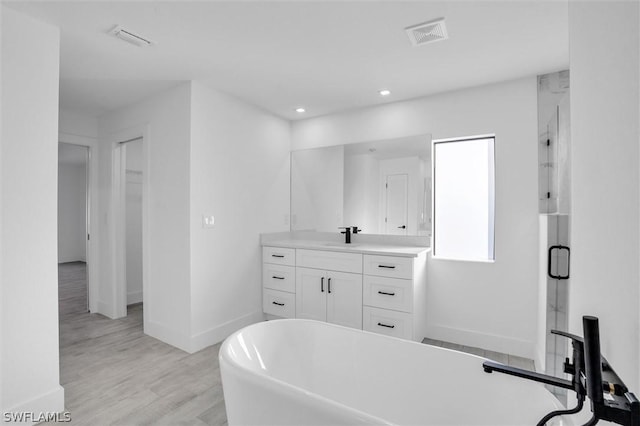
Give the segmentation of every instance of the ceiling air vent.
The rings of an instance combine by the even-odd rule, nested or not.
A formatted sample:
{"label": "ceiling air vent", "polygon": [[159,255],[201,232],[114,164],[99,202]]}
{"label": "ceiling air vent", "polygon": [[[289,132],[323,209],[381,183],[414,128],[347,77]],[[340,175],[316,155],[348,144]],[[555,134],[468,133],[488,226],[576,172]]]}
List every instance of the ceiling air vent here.
{"label": "ceiling air vent", "polygon": [[148,37],[142,36],[124,28],[120,25],[116,25],[109,33],[120,39],[121,39],[137,46],[143,47],[150,46],[154,44]]}
{"label": "ceiling air vent", "polygon": [[433,42],[449,39],[445,24],[444,17],[431,21],[415,25],[405,28],[405,30],[413,46],[419,46]]}

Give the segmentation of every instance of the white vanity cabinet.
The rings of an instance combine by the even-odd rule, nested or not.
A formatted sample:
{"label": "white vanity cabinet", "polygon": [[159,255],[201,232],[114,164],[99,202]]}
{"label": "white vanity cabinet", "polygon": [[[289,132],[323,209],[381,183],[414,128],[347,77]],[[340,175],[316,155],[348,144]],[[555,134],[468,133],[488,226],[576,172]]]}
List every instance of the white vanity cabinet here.
{"label": "white vanity cabinet", "polygon": [[381,255],[379,246],[372,255],[364,251],[336,251],[324,249],[299,248],[300,242],[297,248],[263,246],[263,311],[267,316],[312,319],[412,340],[421,341],[426,335],[426,250],[409,250],[401,255]]}
{"label": "white vanity cabinet", "polygon": [[369,331],[401,338],[421,341],[425,336],[426,320],[425,303],[425,255],[420,255],[414,258],[406,257],[371,255],[364,254],[363,302],[363,329]]}
{"label": "white vanity cabinet", "polygon": [[296,318],[314,319],[354,328],[362,329],[362,278],[361,274],[296,267]]}
{"label": "white vanity cabinet", "polygon": [[321,320],[345,326],[362,329],[362,254],[314,250],[296,249],[296,317],[301,318]]}
{"label": "white vanity cabinet", "polygon": [[271,247],[263,247],[263,271],[262,275],[263,293],[263,313],[285,318],[295,318],[295,249]]}

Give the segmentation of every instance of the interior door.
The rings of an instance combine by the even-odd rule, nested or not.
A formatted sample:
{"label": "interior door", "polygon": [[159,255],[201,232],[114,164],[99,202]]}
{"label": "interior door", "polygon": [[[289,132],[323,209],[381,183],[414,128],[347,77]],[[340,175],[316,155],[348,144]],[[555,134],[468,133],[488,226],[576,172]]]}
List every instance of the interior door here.
{"label": "interior door", "polygon": [[296,270],[296,318],[310,319],[322,321],[326,321],[327,291],[327,278],[325,272],[321,270],[297,267]]}
{"label": "interior door", "polygon": [[386,202],[385,217],[385,233],[393,235],[407,235],[408,211],[408,174],[391,174],[386,176],[385,189],[385,198]]}
{"label": "interior door", "polygon": [[326,316],[328,322],[353,328],[362,329],[362,275],[360,274],[337,272],[330,271],[327,275],[327,289]]}

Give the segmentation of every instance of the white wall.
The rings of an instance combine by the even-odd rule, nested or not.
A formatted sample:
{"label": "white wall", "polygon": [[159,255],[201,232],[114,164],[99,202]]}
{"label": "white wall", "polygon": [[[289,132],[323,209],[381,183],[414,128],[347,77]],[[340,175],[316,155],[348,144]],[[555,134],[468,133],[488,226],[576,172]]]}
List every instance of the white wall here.
{"label": "white wall", "polygon": [[[192,351],[218,342],[240,327],[262,319],[260,233],[288,231],[289,227],[285,220],[289,212],[289,156],[290,142],[288,122],[197,82],[192,82],[192,92],[190,194]],[[215,227],[203,229],[202,215],[215,215]]]}
{"label": "white wall", "polygon": [[[110,206],[113,151],[119,135],[133,135],[135,128],[146,129],[147,138],[143,140],[148,183],[147,235],[143,237],[146,265],[144,275],[145,332],[190,353],[217,342],[242,326],[262,319],[261,296],[261,257],[259,233],[288,231],[289,197],[289,123],[197,82],[190,82],[135,105],[101,116],[99,122],[101,172],[101,206]],[[101,275],[103,305],[107,306],[114,299],[110,266]],[[109,238],[101,246],[101,264],[112,266],[110,252],[113,239]],[[113,236],[113,211],[109,208],[102,233]],[[202,215],[215,215],[215,228],[203,229]]]}
{"label": "white wall", "polygon": [[[59,163],[58,174],[58,263],[81,261],[86,261],[86,164],[79,164]],[[76,149],[83,150],[87,148],[78,147]]]}
{"label": "white wall", "polygon": [[190,322],[190,252],[189,239],[190,173],[189,168],[190,146],[190,84],[186,83],[134,105],[101,116],[99,120],[100,148],[100,208],[103,215],[100,219],[101,226],[100,257],[100,310],[108,316],[117,316],[113,283],[111,250],[114,242],[114,221],[111,196],[112,182],[112,162],[116,143],[124,141],[120,137],[146,134],[145,164],[149,182],[147,194],[148,201],[147,228],[144,243],[143,257],[147,262],[144,279],[148,286],[144,290],[145,303],[145,333],[184,349],[189,348]]}
{"label": "white wall", "polygon": [[572,261],[569,314],[571,331],[582,335],[582,315],[599,316],[602,351],[631,390],[640,393],[639,348],[640,247],[639,140],[639,11],[637,2],[569,2],[570,23],[572,167]]}
{"label": "white wall", "polygon": [[538,299],[537,270],[538,255],[537,152],[537,99],[536,76],[523,79],[469,89],[294,122],[292,126],[292,149],[299,149],[431,133],[434,139],[495,133],[496,177],[496,259],[493,263],[448,261],[430,259],[428,264],[429,324],[430,337],[533,358],[535,353],[537,326],[537,304],[530,302]]}
{"label": "white wall", "polygon": [[[1,56],[2,51],[1,49],[3,37],[2,36],[3,32],[0,27],[0,136],[3,135],[3,129],[2,125],[3,121],[3,92],[2,88],[4,84],[2,68],[1,64],[3,59]],[[2,184],[0,184],[0,235],[2,235],[3,225],[3,193]],[[3,315],[0,314],[0,348],[3,348],[4,322]],[[4,306],[3,297],[4,278],[2,273],[0,272],[0,306]],[[3,383],[4,372],[3,359],[3,350],[0,349],[0,383]],[[4,412],[3,406],[5,407],[3,386],[0,385],[0,411]],[[2,139],[0,139],[0,176],[2,176],[3,168]],[[3,248],[2,238],[0,238],[0,270],[1,272],[3,267],[3,256],[1,255]],[[2,22],[3,10],[4,9],[0,4],[0,23]]]}
{"label": "white wall", "polygon": [[310,230],[322,232],[337,232],[339,227],[350,226],[343,219],[344,183],[344,146],[338,146],[327,149],[295,151],[291,153],[291,230]]}
{"label": "white wall", "polygon": [[59,30],[2,6],[2,43],[1,47],[2,89],[2,163],[1,167],[2,221],[2,294],[1,365],[2,411],[62,411],[64,407],[64,390],[59,384],[57,251],[57,182]]}

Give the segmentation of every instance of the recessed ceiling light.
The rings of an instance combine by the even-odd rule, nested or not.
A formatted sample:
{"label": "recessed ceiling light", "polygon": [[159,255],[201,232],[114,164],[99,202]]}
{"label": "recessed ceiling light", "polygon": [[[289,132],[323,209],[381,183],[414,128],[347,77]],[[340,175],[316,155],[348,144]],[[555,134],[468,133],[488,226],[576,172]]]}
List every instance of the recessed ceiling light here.
{"label": "recessed ceiling light", "polygon": [[382,89],[384,90],[380,90],[379,93],[382,96],[387,96],[391,94],[390,90],[386,89]]}
{"label": "recessed ceiling light", "polygon": [[294,110],[298,113],[304,113],[306,111],[305,108],[299,107]]}

